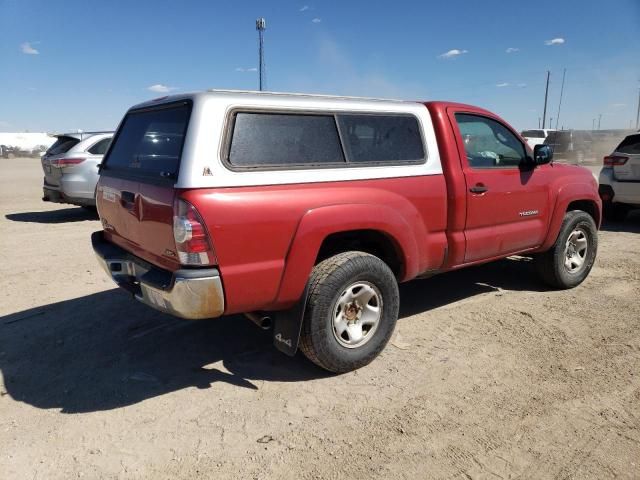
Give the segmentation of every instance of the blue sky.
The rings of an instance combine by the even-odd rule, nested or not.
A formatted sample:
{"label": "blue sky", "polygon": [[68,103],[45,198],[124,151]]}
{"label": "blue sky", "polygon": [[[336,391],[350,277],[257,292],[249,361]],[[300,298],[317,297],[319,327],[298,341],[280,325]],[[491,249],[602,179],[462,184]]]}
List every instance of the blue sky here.
{"label": "blue sky", "polygon": [[640,0],[603,0],[514,2],[493,0],[403,1],[245,1],[239,2],[195,1],[0,0],[0,131],[55,131],[115,128],[129,105],[160,96],[163,91],[179,92],[216,88],[257,89],[257,40],[254,20],[261,15],[267,19],[266,44],[267,87],[271,90],[387,97],[409,99],[450,100],[476,104],[498,113],[518,129],[535,128],[542,113],[546,70],[552,70],[548,116],[556,118],[563,67],[568,70],[559,125],[574,128],[591,128],[593,119],[602,114],[602,128],[625,128],[634,123],[640,83]]}

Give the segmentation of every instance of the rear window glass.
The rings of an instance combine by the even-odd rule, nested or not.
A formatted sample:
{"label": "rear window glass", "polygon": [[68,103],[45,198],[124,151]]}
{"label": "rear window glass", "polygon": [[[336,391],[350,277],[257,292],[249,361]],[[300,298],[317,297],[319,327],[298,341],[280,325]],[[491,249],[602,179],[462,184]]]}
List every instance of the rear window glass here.
{"label": "rear window glass", "polygon": [[545,138],[544,131],[540,130],[526,130],[522,132],[522,136],[524,137],[533,138]]}
{"label": "rear window glass", "polygon": [[547,144],[563,143],[567,143],[571,141],[571,136],[570,132],[550,132],[546,138],[544,143]]}
{"label": "rear window glass", "polygon": [[99,141],[90,148],[88,150],[89,153],[96,155],[104,155],[111,141],[111,138],[107,138],[100,141]]}
{"label": "rear window glass", "polygon": [[276,114],[268,113],[236,113],[229,155],[229,163],[236,167],[277,166],[287,166],[317,164],[339,164],[345,161],[333,115]]}
{"label": "rear window glass", "polygon": [[419,126],[416,118],[409,115],[372,115],[342,114],[337,117],[347,153],[348,162],[411,162],[422,161],[425,156]]}
{"label": "rear window glass", "polygon": [[46,155],[58,155],[63,154],[67,152],[74,146],[80,142],[80,140],[73,137],[63,136],[57,137],[57,139],[46,152]]}
{"label": "rear window glass", "polygon": [[640,135],[630,135],[624,139],[616,149],[616,152],[630,154],[640,154]]}
{"label": "rear window glass", "polygon": [[138,175],[175,178],[179,170],[180,158],[188,123],[191,108],[189,104],[181,104],[176,106],[152,109],[128,113],[118,133],[114,143],[105,162],[106,169],[125,170]]}

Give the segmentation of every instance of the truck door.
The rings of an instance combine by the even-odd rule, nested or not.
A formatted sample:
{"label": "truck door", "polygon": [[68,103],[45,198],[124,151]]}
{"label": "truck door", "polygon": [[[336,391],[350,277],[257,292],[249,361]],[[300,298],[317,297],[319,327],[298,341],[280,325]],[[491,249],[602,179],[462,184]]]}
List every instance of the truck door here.
{"label": "truck door", "polygon": [[527,161],[527,151],[519,137],[509,128],[497,119],[480,113],[453,111],[449,113],[454,129],[467,189],[466,196],[467,202],[465,232],[466,245],[465,254],[465,263],[510,254],[539,246],[544,241],[550,216],[549,179],[548,164],[534,169],[524,166]]}

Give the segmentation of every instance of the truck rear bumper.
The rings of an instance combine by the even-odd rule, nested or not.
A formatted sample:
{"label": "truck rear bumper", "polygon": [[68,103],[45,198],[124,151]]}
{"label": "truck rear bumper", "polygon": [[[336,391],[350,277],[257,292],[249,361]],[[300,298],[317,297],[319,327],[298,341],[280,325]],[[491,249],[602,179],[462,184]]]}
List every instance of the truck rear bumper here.
{"label": "truck rear bumper", "polygon": [[118,286],[130,292],[139,301],[160,311],[187,319],[201,319],[217,317],[223,315],[225,303],[222,282],[218,270],[214,268],[187,270],[187,269],[170,272],[152,265],[105,240],[102,230],[93,233],[91,238],[94,251],[102,267]]}
{"label": "truck rear bumper", "polygon": [[616,203],[622,203],[631,205],[640,206],[640,181],[620,181],[614,177],[613,168],[603,168],[599,176],[599,193],[602,198],[604,193],[608,193],[610,197],[606,200]]}

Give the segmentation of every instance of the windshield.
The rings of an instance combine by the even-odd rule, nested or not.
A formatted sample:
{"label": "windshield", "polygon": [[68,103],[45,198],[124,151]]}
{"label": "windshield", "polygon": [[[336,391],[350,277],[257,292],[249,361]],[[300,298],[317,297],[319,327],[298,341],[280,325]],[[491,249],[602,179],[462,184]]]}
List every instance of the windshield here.
{"label": "windshield", "polygon": [[522,132],[522,136],[524,137],[535,138],[545,138],[544,132],[541,130],[526,130]]}

